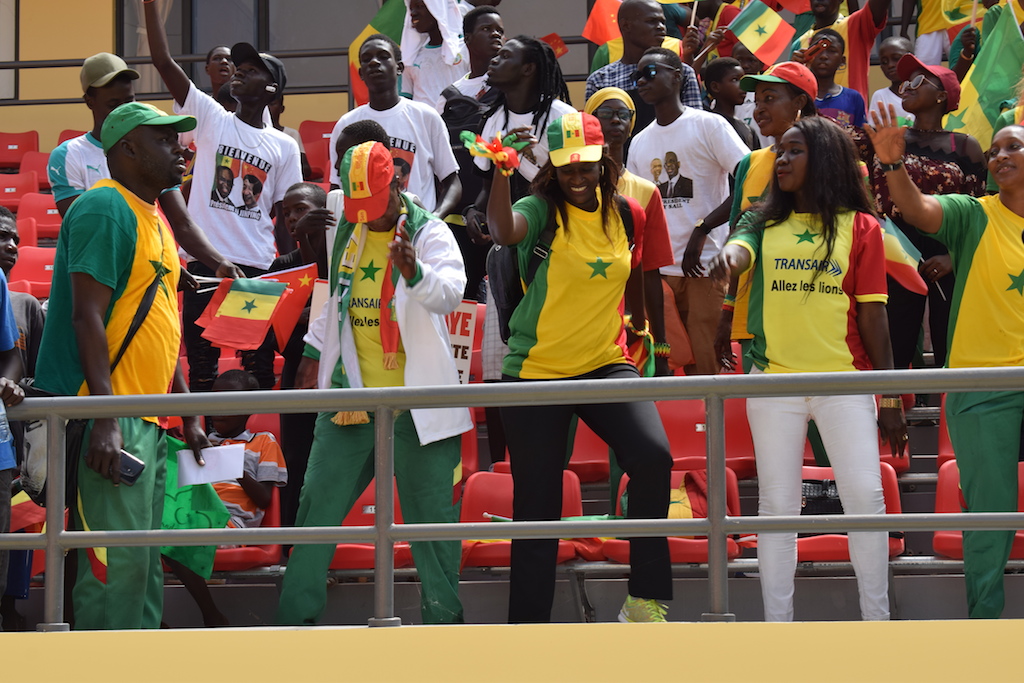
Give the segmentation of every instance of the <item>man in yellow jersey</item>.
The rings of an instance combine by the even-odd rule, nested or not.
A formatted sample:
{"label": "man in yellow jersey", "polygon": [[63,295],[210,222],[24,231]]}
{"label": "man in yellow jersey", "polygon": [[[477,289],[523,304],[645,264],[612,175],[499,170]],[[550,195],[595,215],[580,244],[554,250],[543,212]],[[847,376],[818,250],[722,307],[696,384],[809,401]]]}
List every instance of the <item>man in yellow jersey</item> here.
{"label": "man in yellow jersey", "polygon": [[900,36],[909,39],[909,24],[916,8],[917,13],[916,34],[913,53],[922,63],[930,65],[941,65],[944,53],[948,52],[950,45],[949,29],[951,25],[943,11],[943,0],[903,0],[901,16]]}
{"label": "man in yellow jersey", "polygon": [[[36,386],[53,394],[75,395],[165,394],[173,382],[175,392],[188,392],[177,364],[180,336],[177,290],[180,268],[175,240],[154,204],[164,189],[179,185],[186,166],[177,133],[194,129],[197,121],[192,116],[169,116],[149,104],[133,102],[116,107],[105,119],[100,137],[112,179],[100,181],[76,200],[64,218],[56,252],[53,285],[36,372]],[[78,472],[78,500],[72,512],[76,530],[127,530],[160,528],[164,495],[166,445],[155,417],[93,419],[85,435]],[[163,602],[163,574],[158,547],[88,548],[79,551],[77,579],[73,594],[76,629],[159,628]],[[122,485],[119,474],[122,448],[146,464],[134,485]],[[209,444],[197,417],[184,418],[185,437],[195,453]]]}
{"label": "man in yellow jersey", "polygon": [[[306,335],[305,357],[297,370],[296,388],[346,388],[455,385],[459,383],[444,317],[458,306],[467,280],[461,253],[448,225],[416,205],[410,195],[401,193],[390,153],[381,142],[366,142],[347,150],[338,171],[345,197],[344,216],[339,218],[329,274],[331,295]],[[394,421],[395,474],[405,523],[456,523],[459,515],[452,501],[453,475],[460,461],[460,435],[473,427],[468,408],[403,410]],[[295,525],[300,526],[338,526],[374,475],[374,416],[363,411],[324,412],[318,416]],[[292,551],[283,584],[276,621],[283,625],[314,625],[326,607],[326,574],[335,552],[335,545],[299,545]],[[424,623],[456,623],[464,621],[458,590],[461,544],[457,541],[413,542],[412,554],[422,583],[421,613]]]}

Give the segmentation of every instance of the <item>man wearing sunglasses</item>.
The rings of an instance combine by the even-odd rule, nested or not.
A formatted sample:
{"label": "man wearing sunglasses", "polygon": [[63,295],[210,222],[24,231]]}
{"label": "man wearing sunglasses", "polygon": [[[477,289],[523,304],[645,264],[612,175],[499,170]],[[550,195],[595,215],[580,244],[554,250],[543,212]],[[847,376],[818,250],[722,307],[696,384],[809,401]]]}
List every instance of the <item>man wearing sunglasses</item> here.
{"label": "man wearing sunglasses", "polygon": [[[620,59],[593,72],[587,79],[586,90],[587,100],[602,88],[615,87],[626,91],[636,104],[635,129],[640,131],[655,119],[654,109],[637,96],[635,69],[645,51],[654,47],[662,47],[666,40],[665,20],[661,4],[653,0],[624,0],[619,8],[617,19],[622,37],[622,55]],[[703,107],[699,86],[694,70],[688,64],[682,64],[678,96],[682,104],[699,109]],[[680,45],[677,40],[673,45]]]}
{"label": "man wearing sunglasses", "polygon": [[662,48],[652,48],[643,55],[633,76],[639,96],[654,110],[657,119],[633,137],[626,168],[634,174],[653,181],[652,162],[660,158],[667,178],[659,187],[665,211],[675,264],[661,268],[661,274],[673,291],[681,320],[690,338],[695,362],[684,367],[686,374],[717,374],[718,367],[714,351],[714,337],[725,294],[724,289],[708,277],[707,263],[717,254],[727,233],[723,226],[728,217],[729,176],[749,150],[727,120],[716,114],[682,104],[676,95],[682,75],[680,59],[673,52]]}

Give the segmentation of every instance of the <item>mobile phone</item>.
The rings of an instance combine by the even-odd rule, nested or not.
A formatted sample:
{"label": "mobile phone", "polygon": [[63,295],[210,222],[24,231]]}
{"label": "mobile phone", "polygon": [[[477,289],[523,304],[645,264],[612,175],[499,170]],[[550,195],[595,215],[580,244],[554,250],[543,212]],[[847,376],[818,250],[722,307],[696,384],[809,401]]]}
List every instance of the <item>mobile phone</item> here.
{"label": "mobile phone", "polygon": [[827,37],[823,37],[804,51],[804,58],[805,64],[811,62],[816,55],[830,46],[831,46],[831,41]]}
{"label": "mobile phone", "polygon": [[120,466],[119,470],[120,478],[120,482],[129,486],[134,485],[145,468],[145,463],[134,455],[122,449],[120,451]]}

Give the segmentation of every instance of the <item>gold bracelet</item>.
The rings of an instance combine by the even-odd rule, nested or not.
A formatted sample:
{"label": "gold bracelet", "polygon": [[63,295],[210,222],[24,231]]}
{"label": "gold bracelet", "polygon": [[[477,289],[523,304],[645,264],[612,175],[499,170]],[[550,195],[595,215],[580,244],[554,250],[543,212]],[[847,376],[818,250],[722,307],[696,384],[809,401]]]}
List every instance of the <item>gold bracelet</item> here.
{"label": "gold bracelet", "polygon": [[959,57],[967,61],[973,61],[976,55],[969,55],[971,56],[966,55],[963,49],[961,49]]}
{"label": "gold bracelet", "polygon": [[880,401],[880,408],[891,408],[902,409],[903,406],[903,402],[901,398],[887,398],[883,397]]}

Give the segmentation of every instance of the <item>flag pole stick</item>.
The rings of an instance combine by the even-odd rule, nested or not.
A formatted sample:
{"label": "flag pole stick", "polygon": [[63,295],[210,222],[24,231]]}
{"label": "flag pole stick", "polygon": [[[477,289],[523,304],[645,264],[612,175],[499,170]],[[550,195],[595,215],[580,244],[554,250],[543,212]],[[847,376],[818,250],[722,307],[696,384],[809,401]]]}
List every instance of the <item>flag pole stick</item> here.
{"label": "flag pole stick", "polygon": [[970,25],[973,29],[977,21],[978,0],[973,0],[970,21]]}
{"label": "flag pole stick", "polygon": [[[691,14],[690,19],[689,28],[695,28],[696,14],[697,4],[698,0],[694,0],[693,6],[691,10]],[[976,0],[975,1],[976,6]]]}

